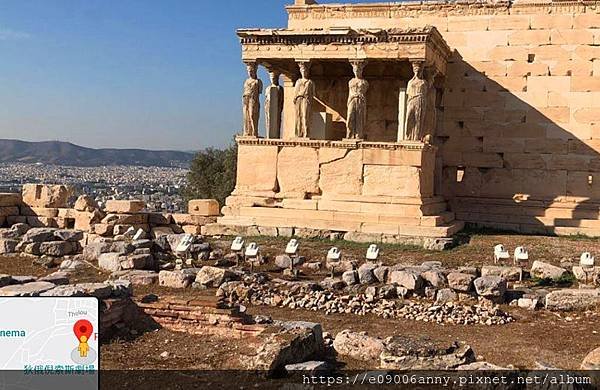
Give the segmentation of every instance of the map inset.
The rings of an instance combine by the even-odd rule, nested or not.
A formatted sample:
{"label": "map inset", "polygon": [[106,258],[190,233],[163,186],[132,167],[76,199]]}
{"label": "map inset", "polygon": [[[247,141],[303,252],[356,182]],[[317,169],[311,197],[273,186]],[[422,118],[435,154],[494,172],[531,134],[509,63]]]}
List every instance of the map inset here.
{"label": "map inset", "polygon": [[89,297],[49,298],[20,298],[0,298],[0,312],[8,314],[0,317],[0,370],[11,370],[34,374],[42,372],[46,375],[58,375],[98,370],[98,299]]}

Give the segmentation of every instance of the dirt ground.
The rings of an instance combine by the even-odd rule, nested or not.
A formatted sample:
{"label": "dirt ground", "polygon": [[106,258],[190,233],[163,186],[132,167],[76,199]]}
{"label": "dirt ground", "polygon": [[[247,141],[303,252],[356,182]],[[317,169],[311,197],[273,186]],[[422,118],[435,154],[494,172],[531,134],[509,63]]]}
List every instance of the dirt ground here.
{"label": "dirt ground", "polygon": [[[247,311],[251,314],[271,315],[274,319],[312,321],[322,323],[324,331],[334,334],[342,330],[365,331],[374,336],[411,335],[417,337],[425,336],[438,341],[464,341],[472,346],[477,356],[491,363],[503,366],[512,365],[517,368],[534,368],[537,362],[568,369],[578,368],[585,355],[600,344],[600,315],[598,311],[583,313],[553,313],[543,310],[532,312],[508,306],[501,307],[518,320],[512,324],[490,327],[482,325],[444,325],[400,319],[385,319],[378,317],[337,314],[327,315],[319,312],[262,306],[254,307],[250,306]],[[212,337],[191,335],[161,329],[133,335],[126,339],[115,339],[101,346],[101,369],[172,369],[191,370],[214,369],[234,369],[240,367],[239,356],[252,354],[250,340],[224,340]],[[425,251],[421,248],[382,244],[380,260],[387,264],[417,264],[431,260],[441,261],[446,268],[465,265],[478,266],[494,263],[491,255],[494,244],[502,243],[511,251],[520,244],[529,249],[530,261],[537,260],[558,264],[569,262],[576,263],[582,251],[588,251],[600,256],[600,240],[581,238],[567,238],[478,233],[464,236],[466,243],[450,251],[440,252]],[[301,240],[300,254],[307,257],[308,261],[324,260],[327,251],[333,244],[341,248],[346,259],[363,260],[368,244],[311,240]],[[0,274],[43,276],[54,271],[34,265],[29,258],[0,257]],[[160,295],[197,296],[214,294],[214,290],[200,290],[192,289],[178,290],[149,286],[135,287],[134,294],[139,297],[149,293]],[[271,258],[283,252],[287,240],[261,237],[255,240],[261,247],[261,252]],[[73,276],[72,282],[101,281],[107,279],[107,274],[91,268]],[[377,364],[340,359],[347,368],[374,368]],[[211,240],[215,246],[228,250],[229,239]],[[309,278],[318,278],[329,273],[323,269]],[[268,265],[262,270],[275,273],[273,265]],[[280,272],[272,275],[281,277]],[[213,264],[209,260],[203,264]]]}

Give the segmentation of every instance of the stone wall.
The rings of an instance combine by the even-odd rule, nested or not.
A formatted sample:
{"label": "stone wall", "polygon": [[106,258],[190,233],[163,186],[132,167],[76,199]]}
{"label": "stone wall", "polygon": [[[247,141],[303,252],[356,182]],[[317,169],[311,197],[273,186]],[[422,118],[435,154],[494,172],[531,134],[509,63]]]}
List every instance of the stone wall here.
{"label": "stone wall", "polygon": [[174,331],[194,334],[241,338],[257,335],[264,331],[264,326],[254,324],[250,316],[239,311],[239,306],[229,305],[219,301],[218,297],[211,297],[207,296],[196,299],[183,299],[172,297],[164,297],[155,302],[137,302],[139,308],[161,326]]}
{"label": "stone wall", "polygon": [[188,205],[188,213],[158,213],[145,211],[145,202],[140,200],[109,200],[104,208],[100,208],[88,195],[81,195],[75,201],[74,188],[62,185],[24,184],[22,193],[0,193],[0,227],[10,227],[21,222],[32,227],[45,227],[82,230],[86,235],[85,243],[99,237],[111,237],[121,235],[131,228],[140,229],[153,235],[180,233],[201,234],[202,227],[215,222],[220,213],[218,201],[210,199],[191,200]]}
{"label": "stone wall", "polygon": [[[455,53],[448,66],[435,143],[439,145],[443,168],[438,192],[450,200],[458,219],[485,225],[529,232],[599,234],[600,225],[597,221],[600,196],[600,33],[600,15],[595,2],[539,2],[535,4],[517,1],[489,3],[471,2],[383,3],[379,4],[288,6],[290,28],[300,29],[350,26],[354,28],[390,28],[435,25]],[[475,199],[476,211],[469,207]]]}
{"label": "stone wall", "polygon": [[303,199],[318,195],[327,198],[335,199],[340,195],[373,196],[391,196],[409,198],[429,198],[433,196],[433,166],[435,162],[435,148],[417,145],[382,148],[358,148],[352,144],[333,146],[329,143],[307,142],[302,143],[272,141],[259,144],[241,143],[238,147],[238,166],[235,195],[275,195],[279,198],[292,198]]}

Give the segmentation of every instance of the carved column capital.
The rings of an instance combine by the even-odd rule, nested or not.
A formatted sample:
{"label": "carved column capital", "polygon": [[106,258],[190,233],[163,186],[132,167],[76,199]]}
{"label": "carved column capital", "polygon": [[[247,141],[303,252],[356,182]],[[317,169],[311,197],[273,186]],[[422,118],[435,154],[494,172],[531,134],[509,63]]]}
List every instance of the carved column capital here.
{"label": "carved column capital", "polygon": [[368,61],[365,59],[352,59],[349,61],[352,67],[354,75],[357,78],[362,78],[362,73]]}

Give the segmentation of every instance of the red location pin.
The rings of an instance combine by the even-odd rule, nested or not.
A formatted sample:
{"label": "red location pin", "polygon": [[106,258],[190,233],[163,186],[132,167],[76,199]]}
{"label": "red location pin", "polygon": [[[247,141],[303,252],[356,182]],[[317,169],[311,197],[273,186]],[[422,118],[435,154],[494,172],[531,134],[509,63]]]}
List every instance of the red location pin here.
{"label": "red location pin", "polygon": [[93,327],[91,323],[87,320],[83,319],[77,321],[74,325],[73,330],[76,336],[78,341],[81,341],[81,336],[86,336],[87,340],[89,340],[91,335],[93,331]]}

